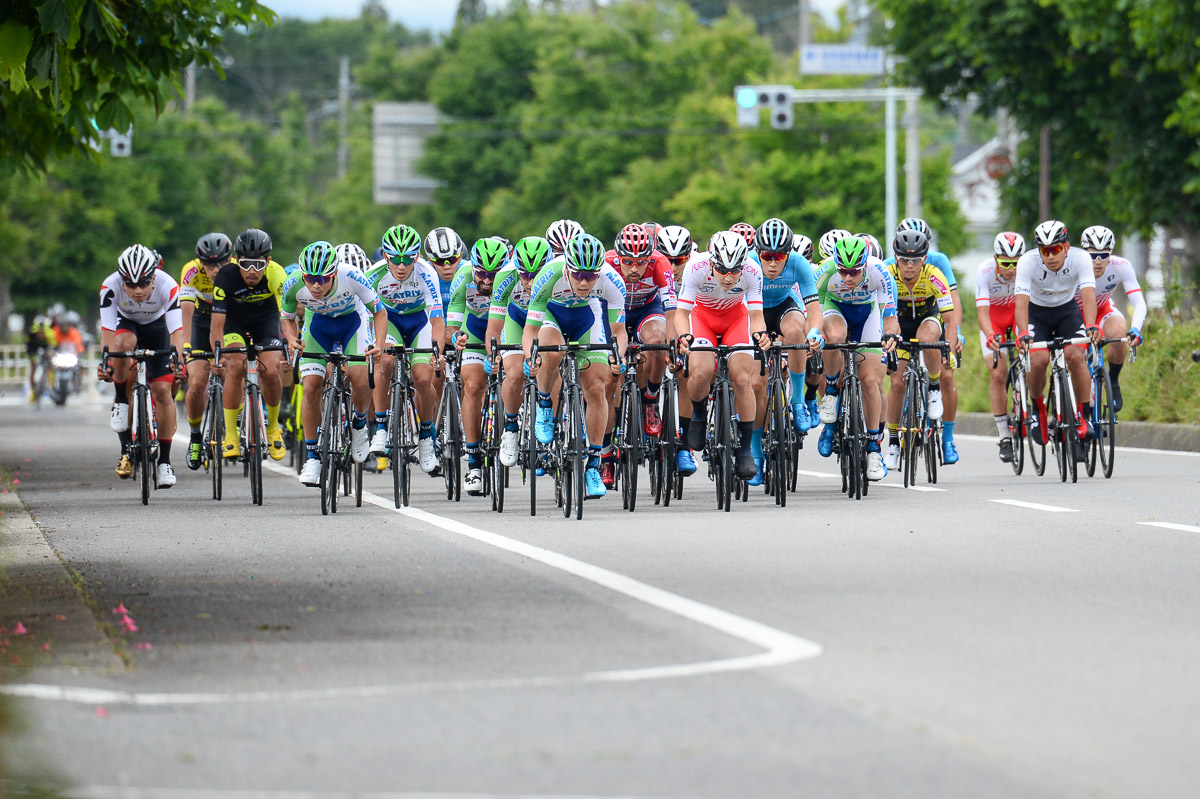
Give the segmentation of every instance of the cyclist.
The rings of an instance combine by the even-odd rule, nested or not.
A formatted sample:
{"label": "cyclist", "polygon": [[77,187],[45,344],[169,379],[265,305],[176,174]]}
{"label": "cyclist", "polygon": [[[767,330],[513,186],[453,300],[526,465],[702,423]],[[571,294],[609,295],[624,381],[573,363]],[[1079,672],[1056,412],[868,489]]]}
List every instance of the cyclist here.
{"label": "cyclist", "polygon": [[[388,321],[386,344],[423,349],[431,348],[434,342],[443,342],[445,325],[438,276],[431,265],[419,256],[420,238],[416,230],[406,225],[396,225],[383,234],[384,262],[373,267],[365,276],[377,294],[386,312]],[[414,405],[419,420],[418,461],[423,472],[430,473],[437,467],[433,427],[439,396],[435,382],[434,370],[441,361],[426,353],[410,355],[411,377],[414,390]],[[379,370],[388,378],[376,379],[374,394],[376,430],[370,450],[379,456],[387,453],[390,406],[390,377],[395,367],[395,356],[384,354],[379,358]]]}
{"label": "cyclist", "polygon": [[[913,217],[902,220],[897,227],[897,233],[901,230],[919,230],[929,240],[931,248],[927,256],[927,261],[939,269],[949,286],[954,307],[951,314],[943,316],[944,326],[953,352],[960,357],[966,340],[961,331],[962,306],[958,291],[956,278],[948,256],[932,248],[933,232],[925,220]],[[942,372],[943,425],[943,461],[947,466],[956,463],[959,458],[953,438],[957,412],[958,394],[954,374],[955,363],[953,359],[949,363],[949,367]],[[896,260],[892,257],[885,262],[890,265]]]}
{"label": "cyclist", "polygon": [[180,295],[185,343],[187,385],[184,401],[185,411],[190,430],[190,438],[186,461],[188,468],[194,471],[200,467],[203,447],[201,428],[204,410],[210,356],[193,353],[193,348],[198,353],[203,352],[210,342],[211,321],[214,281],[222,268],[230,262],[233,254],[233,243],[225,233],[213,232],[200,237],[195,246],[196,257],[183,266],[180,277]]}
{"label": "cyclist", "polygon": [[[1083,231],[1080,242],[1091,258],[1096,285],[1095,291],[1097,323],[1106,338],[1127,338],[1135,346],[1142,342],[1140,330],[1147,313],[1147,306],[1131,263],[1122,257],[1113,255],[1114,237],[1112,231],[1103,226],[1091,226]],[[1128,344],[1122,342],[1111,344],[1106,354],[1115,410],[1119,411],[1123,404],[1119,378],[1128,353]],[[1133,310],[1131,324],[1127,324],[1124,316],[1111,300],[1118,283],[1123,287]],[[1082,295],[1077,291],[1075,301],[1082,306]]]}
{"label": "cyclist", "polygon": [[737,222],[728,229],[737,234],[745,240],[748,251],[754,248],[754,238],[756,234],[756,230],[753,225],[746,222]]}
{"label": "cyclist", "polygon": [[830,266],[830,259],[834,259],[836,243],[844,238],[851,237],[850,231],[843,229],[831,229],[822,235],[818,243],[818,248],[821,258],[821,262],[817,269]]}
{"label": "cyclist", "polygon": [[[536,337],[542,345],[559,345],[567,343],[607,344],[602,302],[607,303],[607,317],[617,344],[618,356],[623,357],[627,342],[624,323],[625,285],[622,276],[604,262],[605,250],[599,239],[581,232],[568,241],[564,255],[553,258],[538,274],[534,281],[522,339],[523,350],[532,375],[538,380],[538,407],[534,433],[541,444],[551,443],[554,433],[553,405],[550,392],[557,378],[562,353],[540,353],[538,363],[531,360],[532,342]],[[609,416],[606,389],[608,373],[619,373],[620,364],[613,364],[610,370],[598,366],[607,362],[609,357],[604,351],[579,352],[580,383],[586,406],[586,426],[589,443],[589,456],[585,474],[587,498],[602,497],[607,493],[599,471],[605,424]]]}
{"label": "cyclist", "polygon": [[[361,272],[339,261],[334,246],[326,241],[316,241],[306,246],[298,258],[300,269],[284,284],[281,310],[283,332],[293,350],[322,353],[339,350],[349,355],[379,356],[387,330],[387,315],[374,290]],[[303,390],[301,414],[307,457],[299,476],[301,484],[319,486],[321,466],[318,453],[322,390],[326,373],[326,364],[322,359],[301,356],[300,367]],[[354,412],[351,427],[352,458],[357,464],[366,461],[370,447],[367,428],[367,412],[371,402],[366,365],[355,363],[345,368],[352,385]],[[307,311],[302,341],[295,320],[300,305]]]}
{"label": "cyclist", "polygon": [[39,314],[32,322],[26,341],[26,351],[29,362],[29,393],[31,402],[36,402],[38,398],[37,394],[36,377],[40,361],[48,358],[48,353],[54,350],[58,344],[49,319],[44,315]]}
{"label": "cyclist", "polygon": [[[743,237],[732,231],[721,231],[712,236],[706,256],[687,267],[678,301],[675,328],[681,352],[688,353],[690,346],[747,345],[754,339],[762,349],[769,345],[762,308],[762,273],[757,263],[747,257],[748,248]],[[752,374],[755,362],[748,351],[732,352],[728,361],[736,411],[739,436],[735,459],[735,472],[738,478],[749,480],[759,471],[750,452],[756,406]],[[688,387],[692,402],[692,417],[688,434],[688,444],[693,449],[703,450],[706,438],[708,397],[716,371],[716,358],[700,357],[691,361]]]}
{"label": "cyclist", "polygon": [[572,238],[585,232],[581,224],[573,220],[567,219],[559,219],[548,226],[545,237],[550,247],[553,259],[563,255],[568,243]]}
{"label": "cyclist", "polygon": [[[277,346],[281,344],[280,310],[283,284],[288,280],[284,268],[270,257],[272,245],[269,235],[260,229],[250,228],[238,235],[234,245],[237,261],[222,268],[214,282],[210,338],[213,353],[217,347],[244,347],[249,343],[261,346]],[[260,386],[267,413],[266,437],[268,453],[273,460],[282,460],[286,453],[279,417],[283,386],[283,374],[287,366],[282,351],[260,353]],[[223,458],[234,458],[240,455],[237,419],[242,410],[244,377],[246,372],[246,354],[223,355],[218,374],[224,373],[224,394],[225,437],[222,447]],[[192,445],[200,440],[193,434]]]}
{"label": "cyclist", "polygon": [[1018,260],[1026,252],[1026,244],[1022,236],[1016,232],[1006,231],[996,235],[993,244],[994,256],[982,262],[977,269],[976,292],[976,309],[982,347],[982,353],[989,370],[989,399],[999,438],[999,456],[1002,462],[1013,462],[1014,447],[1008,424],[1005,388],[1008,368],[1004,358],[992,365],[992,351],[998,352],[1002,343],[1015,341],[1015,285],[1014,281]]}
{"label": "cyclist", "polygon": [[[896,235],[891,246],[896,260],[887,268],[896,288],[897,312],[900,334],[904,340],[928,344],[944,341],[944,320],[953,308],[949,287],[940,270],[927,261],[930,245],[926,235],[919,230],[902,229]],[[904,381],[900,372],[892,379],[887,418],[889,435],[886,465],[889,470],[899,468],[900,453],[899,424],[904,402]],[[935,421],[943,416],[940,382],[942,355],[938,350],[926,350],[922,353],[928,372],[928,418]],[[911,357],[910,353],[902,350],[898,357],[904,361]]]}
{"label": "cyclist", "polygon": [[[818,298],[823,307],[823,334],[828,342],[834,343],[882,340],[886,352],[894,350],[899,334],[899,323],[896,317],[894,282],[882,262],[869,256],[866,241],[847,234],[836,240],[833,257],[823,263],[817,279]],[[867,479],[874,481],[881,480],[887,472],[880,450],[878,438],[882,431],[882,401],[881,390],[884,368],[879,349],[867,349],[860,370],[863,409],[870,439],[868,446]],[[840,373],[843,359],[841,351],[831,350],[825,354],[826,392],[819,405],[820,420],[825,426],[818,442],[818,453],[824,457],[831,456],[836,423]]]}
{"label": "cyclist", "polygon": [[[111,351],[125,351],[137,349],[176,349],[179,364],[183,363],[183,333],[178,284],[170,275],[161,271],[162,259],[158,253],[140,244],[134,244],[122,252],[117,261],[117,270],[104,280],[100,293],[101,345]],[[169,356],[157,356],[147,361],[147,378],[156,412],[159,449],[157,476],[157,486],[165,489],[176,484],[176,476],[170,461],[171,444],[176,425],[176,410],[171,391],[173,378],[183,376],[172,373]],[[111,360],[113,371],[111,377],[98,365],[98,379],[114,382],[115,396],[110,419],[111,429],[117,433],[121,443],[121,455],[115,473],[124,480],[132,476],[132,462],[127,452],[133,439],[130,430],[130,408],[127,389],[133,366],[130,358]]]}
{"label": "cyclist", "polygon": [[[530,236],[518,240],[514,249],[513,262],[498,274],[494,282],[485,340],[489,343],[494,340],[503,345],[520,345],[532,294],[532,285],[541,269],[551,260],[550,244],[542,237]],[[499,457],[502,464],[511,468],[516,464],[519,452],[519,412],[523,391],[523,354],[519,351],[503,355],[504,379],[501,390],[505,413],[504,428],[502,432]]]}
{"label": "cyclist", "polygon": [[[766,332],[779,336],[784,344],[799,344],[807,340],[821,342],[821,308],[817,300],[812,268],[807,259],[792,249],[794,239],[791,228],[781,219],[769,218],[756,230],[755,249],[748,256],[760,265],[763,276],[763,313]],[[807,355],[802,349],[788,352],[788,369],[792,392],[791,399],[794,426],[797,432],[805,432],[815,425],[815,420],[811,422],[804,398]],[[755,375],[757,406],[751,449],[758,471],[749,484],[760,486],[764,478],[765,461],[762,449],[762,435],[767,409],[764,376]]]}
{"label": "cyclist", "polygon": [[[1057,220],[1047,220],[1038,225],[1034,235],[1036,250],[1027,251],[1018,261],[1015,278],[1015,321],[1017,330],[1022,332],[1017,342],[1025,350],[1032,341],[1044,341],[1055,337],[1072,338],[1086,333],[1094,342],[1101,337],[1096,322],[1095,279],[1090,258],[1084,250],[1071,248],[1066,224]],[[1094,434],[1091,422],[1090,376],[1082,347],[1070,346],[1063,352],[1081,416],[1078,422],[1079,439],[1086,440]],[[1036,404],[1034,437],[1041,446],[1047,443],[1047,418],[1043,392],[1051,352],[1043,349],[1031,352],[1028,385]],[[1084,453],[1081,446],[1074,456],[1081,461]],[[1077,290],[1082,298],[1078,304],[1074,298]]]}
{"label": "cyclist", "polygon": [[[436,227],[427,234],[424,241],[426,258],[437,274],[439,293],[443,302],[443,311],[450,296],[451,284],[461,265],[462,260],[466,255],[465,243],[453,229],[448,227]],[[407,242],[403,251],[405,255],[411,254],[411,242]],[[382,248],[384,258],[397,252],[389,252],[388,246]],[[421,253],[419,245],[415,254]],[[397,226],[390,229],[395,230]]]}
{"label": "cyclist", "polygon": [[[682,285],[683,275],[690,264],[701,258],[690,231],[683,226],[669,225],[661,228],[656,236],[656,250],[665,257],[673,272],[674,290],[677,298]],[[688,433],[691,423],[691,401],[687,386],[687,377],[682,370],[674,372],[678,384],[677,401],[681,438],[676,457],[676,464],[679,474],[684,477],[694,474],[697,468],[693,454],[688,444]],[[673,319],[668,329],[674,331]]]}
{"label": "cyclist", "polygon": [[[459,373],[462,380],[461,414],[464,438],[464,450],[468,459],[468,469],[462,484],[470,495],[483,495],[483,454],[481,446],[483,400],[486,389],[485,353],[478,350],[483,349],[495,280],[508,258],[507,244],[499,236],[477,240],[472,248],[470,261],[461,266],[453,281],[446,316],[447,335],[462,353]],[[468,346],[476,347],[471,351],[463,351]]]}

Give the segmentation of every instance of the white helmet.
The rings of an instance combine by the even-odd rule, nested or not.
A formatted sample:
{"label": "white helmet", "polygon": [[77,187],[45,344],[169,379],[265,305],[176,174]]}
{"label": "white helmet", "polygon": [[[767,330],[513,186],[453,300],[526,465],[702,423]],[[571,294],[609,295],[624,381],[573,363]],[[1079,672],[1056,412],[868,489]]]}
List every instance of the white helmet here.
{"label": "white helmet", "polygon": [[1035,231],[1035,242],[1038,247],[1047,247],[1059,243],[1070,242],[1067,228],[1063,222],[1056,220],[1047,220],[1038,225]]}
{"label": "white helmet", "polygon": [[343,243],[338,245],[335,249],[338,260],[360,271],[365,272],[369,270],[372,266],[372,262],[363,249],[358,245],[354,243]]}
{"label": "white helmet", "polygon": [[162,263],[162,258],[158,253],[140,244],[134,244],[122,252],[117,261],[117,271],[125,282],[136,284],[152,276]]}
{"label": "white helmet", "polygon": [[1026,245],[1022,236],[1015,232],[1008,231],[999,233],[995,238],[993,245],[994,254],[999,257],[1010,258],[1017,258],[1024,254],[1026,250]]}
{"label": "white helmet", "polygon": [[869,256],[882,260],[883,256],[883,252],[879,241],[872,235],[868,233],[861,233],[856,235],[867,243]]}
{"label": "white helmet", "polygon": [[431,259],[448,261],[454,258],[463,256],[465,251],[465,244],[457,233],[451,227],[434,227],[426,236],[424,242],[425,253]]}
{"label": "white helmet", "polygon": [[693,241],[691,233],[687,228],[677,225],[668,225],[659,229],[656,238],[656,247],[665,256],[673,258],[682,257],[690,255],[693,249]]}
{"label": "white helmet", "polygon": [[585,232],[583,227],[579,222],[568,219],[559,219],[548,226],[545,237],[549,244],[554,255],[562,255],[566,248],[567,244],[572,238]]}
{"label": "white helmet", "polygon": [[1114,234],[1109,228],[1097,225],[1086,228],[1081,235],[1080,244],[1084,249],[1111,252],[1114,246]]}
{"label": "white helmet", "polygon": [[834,253],[837,242],[852,235],[848,230],[840,229],[831,229],[821,236],[818,247],[823,258],[832,258]]}
{"label": "white helmet", "polygon": [[710,241],[708,249],[710,263],[725,270],[733,270],[741,267],[748,253],[748,247],[744,237],[731,231],[722,231],[715,234]]}
{"label": "white helmet", "polygon": [[811,262],[814,256],[814,246],[812,240],[803,234],[793,233],[793,250]]}

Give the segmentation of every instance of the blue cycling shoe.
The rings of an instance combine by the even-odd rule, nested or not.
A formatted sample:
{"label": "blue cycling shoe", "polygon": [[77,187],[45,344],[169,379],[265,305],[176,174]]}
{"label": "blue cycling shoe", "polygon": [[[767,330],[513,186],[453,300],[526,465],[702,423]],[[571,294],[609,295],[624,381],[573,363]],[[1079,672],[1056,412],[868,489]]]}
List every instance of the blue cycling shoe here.
{"label": "blue cycling shoe", "polygon": [[697,470],[697,465],[690,450],[682,449],[677,452],[676,462],[678,473],[682,476],[686,477],[695,474]]}
{"label": "blue cycling shoe", "polygon": [[554,429],[553,408],[538,405],[535,424],[535,435],[538,442],[542,444],[548,444],[552,442],[554,433]]}
{"label": "blue cycling shoe", "polygon": [[750,478],[747,483],[750,486],[761,486],[765,479],[765,458],[755,458],[754,460],[757,471],[754,477]]}
{"label": "blue cycling shoe", "polygon": [[798,402],[791,405],[793,416],[793,421],[796,432],[803,433],[810,429],[811,425],[807,407],[804,402]]}
{"label": "blue cycling shoe", "polygon": [[820,422],[819,404],[818,400],[814,399],[805,401],[808,410],[809,422],[809,430],[815,429]]}
{"label": "blue cycling shoe", "polygon": [[833,444],[835,432],[835,426],[827,424],[822,431],[817,445],[818,453],[823,457],[831,457],[833,450]]}
{"label": "blue cycling shoe", "polygon": [[588,467],[585,473],[586,495],[588,499],[603,497],[607,494],[607,490],[604,485],[598,468],[592,467]]}
{"label": "blue cycling shoe", "polygon": [[951,465],[957,463],[959,459],[959,456],[955,444],[951,441],[943,441],[943,461],[945,465]]}

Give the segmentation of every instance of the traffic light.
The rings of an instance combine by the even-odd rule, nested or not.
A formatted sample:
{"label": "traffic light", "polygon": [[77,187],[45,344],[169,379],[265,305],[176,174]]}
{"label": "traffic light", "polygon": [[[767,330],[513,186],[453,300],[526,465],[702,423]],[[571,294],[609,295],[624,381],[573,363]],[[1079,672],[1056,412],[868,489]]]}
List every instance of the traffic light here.
{"label": "traffic light", "polygon": [[119,157],[126,157],[131,155],[132,127],[124,133],[119,133],[114,130],[109,131],[110,149],[112,156]]}
{"label": "traffic light", "polygon": [[737,107],[737,122],[740,127],[758,127],[760,123],[760,109],[768,109],[772,128],[780,130],[792,129],[794,120],[792,97],[793,87],[789,85],[747,85],[735,87],[735,99]]}

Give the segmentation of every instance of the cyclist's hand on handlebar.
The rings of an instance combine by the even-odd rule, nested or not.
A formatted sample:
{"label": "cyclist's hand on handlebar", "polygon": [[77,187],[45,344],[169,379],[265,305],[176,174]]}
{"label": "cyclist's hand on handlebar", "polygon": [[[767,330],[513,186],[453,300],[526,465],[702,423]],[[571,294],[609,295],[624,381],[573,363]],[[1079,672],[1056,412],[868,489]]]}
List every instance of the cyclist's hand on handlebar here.
{"label": "cyclist's hand on handlebar", "polygon": [[1003,334],[997,333],[990,336],[987,340],[987,347],[992,350],[997,352],[1000,350],[1000,346],[1003,341]]}
{"label": "cyclist's hand on handlebar", "polygon": [[460,351],[464,350],[468,340],[468,334],[462,331],[459,331],[454,334],[453,342],[456,349]]}
{"label": "cyclist's hand on handlebar", "polygon": [[1090,337],[1093,343],[1098,343],[1102,337],[1102,333],[1100,329],[1097,325],[1087,325],[1085,328],[1085,332],[1088,337]]}
{"label": "cyclist's hand on handlebar", "polygon": [[372,357],[377,358],[382,355],[382,348],[378,343],[374,343],[361,354],[365,357]]}
{"label": "cyclist's hand on handlebar", "polygon": [[1140,345],[1143,340],[1139,328],[1134,327],[1129,330],[1128,335],[1128,339],[1131,345],[1135,347]]}
{"label": "cyclist's hand on handlebar", "polygon": [[761,350],[766,350],[770,348],[771,344],[771,339],[767,332],[768,331],[755,331],[751,334],[754,342],[759,348]]}
{"label": "cyclist's hand on handlebar", "polygon": [[103,382],[112,382],[113,378],[112,373],[112,367],[102,363],[97,365],[97,379]]}
{"label": "cyclist's hand on handlebar", "polygon": [[820,330],[816,328],[812,328],[808,332],[806,339],[808,343],[810,351],[815,352],[822,350],[825,344],[825,339]]}
{"label": "cyclist's hand on handlebar", "polygon": [[1024,351],[1028,350],[1033,341],[1033,336],[1028,333],[1020,335],[1017,342],[1020,350]]}
{"label": "cyclist's hand on handlebar", "polygon": [[677,340],[677,349],[681,355],[686,355],[689,351],[690,346],[694,341],[694,336],[689,333],[680,336]]}
{"label": "cyclist's hand on handlebar", "polygon": [[900,340],[900,336],[894,333],[884,333],[881,339],[884,351],[889,354],[893,353],[896,349],[897,345]]}

